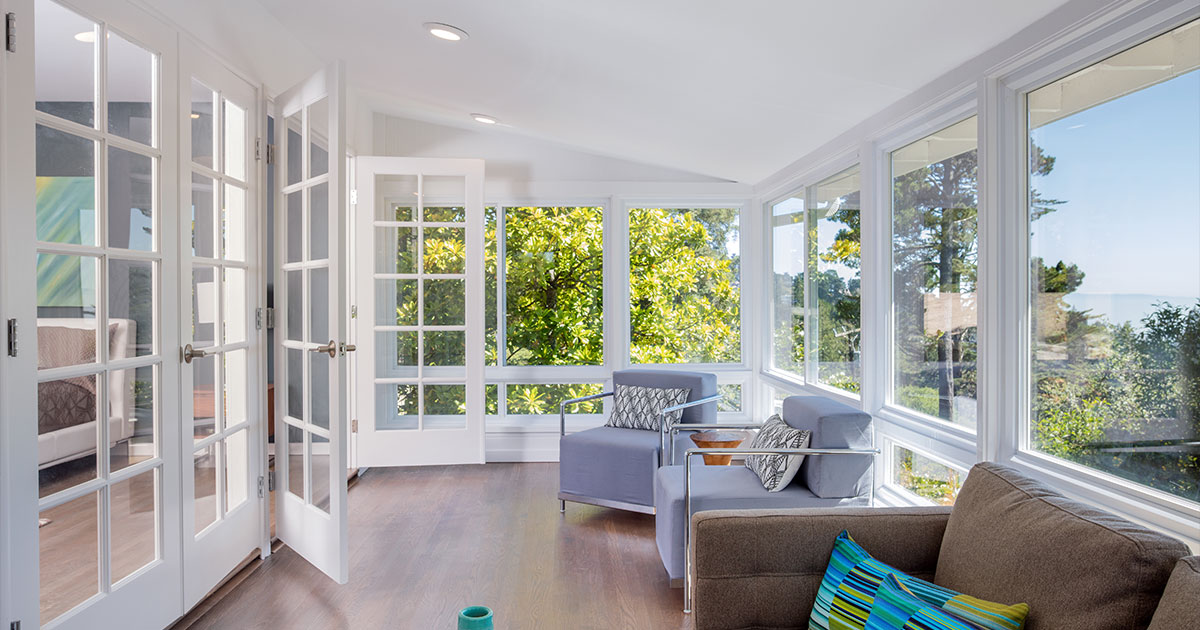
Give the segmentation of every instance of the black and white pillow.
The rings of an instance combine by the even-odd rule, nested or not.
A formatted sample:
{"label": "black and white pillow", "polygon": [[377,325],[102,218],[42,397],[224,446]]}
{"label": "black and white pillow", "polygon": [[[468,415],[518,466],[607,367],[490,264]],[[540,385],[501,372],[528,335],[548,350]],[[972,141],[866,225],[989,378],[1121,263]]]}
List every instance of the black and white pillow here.
{"label": "black and white pillow", "polygon": [[[804,455],[780,455],[746,455],[745,466],[758,475],[765,489],[771,492],[778,492],[787,487],[797,473],[804,459]],[[806,448],[810,443],[811,431],[795,429],[785,423],[779,414],[772,415],[759,431],[750,448]]]}
{"label": "black and white pillow", "polygon": [[[614,385],[614,409],[605,425],[611,427],[660,431],[660,411],[666,408],[686,402],[691,388],[673,389],[623,385]],[[667,418],[668,423],[678,422],[682,415],[682,411],[668,413]]]}

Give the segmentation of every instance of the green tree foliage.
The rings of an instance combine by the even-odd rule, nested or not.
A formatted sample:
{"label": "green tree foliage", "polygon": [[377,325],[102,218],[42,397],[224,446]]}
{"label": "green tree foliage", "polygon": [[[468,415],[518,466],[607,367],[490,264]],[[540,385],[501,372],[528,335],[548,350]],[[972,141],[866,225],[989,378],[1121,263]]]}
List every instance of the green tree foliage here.
{"label": "green tree foliage", "polygon": [[651,364],[736,362],[741,360],[740,299],[740,259],[729,251],[728,244],[738,231],[738,209],[705,209],[683,210],[656,208],[630,209],[629,224],[630,244],[631,362]]}
{"label": "green tree foliage", "polygon": [[[816,309],[817,335],[817,353],[820,381],[840,389],[856,393],[861,390],[857,365],[860,355],[859,339],[861,328],[861,297],[859,271],[861,264],[861,228],[860,193],[856,191],[838,199],[829,210],[810,209],[807,215],[808,245],[808,273],[812,279]],[[835,226],[837,230],[830,246],[824,251],[819,251],[819,235],[823,225],[828,229]],[[845,266],[854,271],[852,276],[845,278],[834,268],[822,269],[822,263]]]}

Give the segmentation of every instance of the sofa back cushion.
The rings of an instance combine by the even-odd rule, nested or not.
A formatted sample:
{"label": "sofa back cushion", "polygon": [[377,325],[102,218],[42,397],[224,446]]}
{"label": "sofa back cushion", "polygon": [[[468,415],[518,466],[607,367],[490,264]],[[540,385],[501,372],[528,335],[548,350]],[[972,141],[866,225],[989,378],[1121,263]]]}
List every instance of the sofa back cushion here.
{"label": "sofa back cushion", "polygon": [[959,494],[946,527],[934,581],[941,586],[993,601],[1025,601],[1031,606],[1025,630],[1141,630],[1147,628],[1174,565],[1188,550],[1182,542],[1062,496],[1006,466],[983,462],[972,469]]}
{"label": "sofa back cushion", "polygon": [[1200,628],[1200,556],[1190,556],[1179,560],[1171,575],[1148,630],[1175,630],[1183,628]]}
{"label": "sofa back cushion", "polygon": [[[613,386],[622,385],[669,389],[689,389],[686,403],[718,394],[716,376],[710,373],[668,370],[639,369],[613,371]],[[717,403],[699,405],[683,410],[681,422],[686,423],[715,423],[717,418]]]}
{"label": "sofa back cushion", "polygon": [[[790,396],[783,401],[782,418],[792,428],[811,431],[810,448],[837,448],[868,449],[872,447],[872,419],[870,415],[840,402],[820,396]],[[823,498],[835,498],[864,496],[869,492],[870,474],[873,457],[869,455],[817,455],[805,457],[797,477],[817,496]]]}

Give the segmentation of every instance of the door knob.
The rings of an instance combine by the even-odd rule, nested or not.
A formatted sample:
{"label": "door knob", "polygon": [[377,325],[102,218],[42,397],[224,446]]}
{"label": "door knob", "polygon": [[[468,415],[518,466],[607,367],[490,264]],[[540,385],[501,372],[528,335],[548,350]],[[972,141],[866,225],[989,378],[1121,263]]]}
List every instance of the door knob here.
{"label": "door knob", "polygon": [[181,351],[182,360],[186,363],[190,364],[195,358],[202,358],[209,355],[207,351],[193,348],[192,344],[187,344]]}
{"label": "door knob", "polygon": [[332,358],[336,358],[338,349],[337,345],[332,339],[326,345],[310,348],[310,351],[319,353],[328,354]]}

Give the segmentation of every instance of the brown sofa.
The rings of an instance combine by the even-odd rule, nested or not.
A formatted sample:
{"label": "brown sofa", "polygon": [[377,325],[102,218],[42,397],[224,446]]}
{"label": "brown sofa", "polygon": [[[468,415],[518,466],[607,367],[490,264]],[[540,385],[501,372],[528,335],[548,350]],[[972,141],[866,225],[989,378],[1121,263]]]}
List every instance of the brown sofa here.
{"label": "brown sofa", "polygon": [[1200,557],[1190,556],[1184,543],[1065,497],[1003,465],[985,463],[974,466],[953,507],[855,509],[851,508],[707,511],[693,516],[695,584],[693,608],[697,630],[721,630],[805,628],[836,537],[844,529],[877,558],[901,570],[970,595],[1004,603],[1027,602],[1031,608],[1025,630],[1171,630],[1200,629]]}

